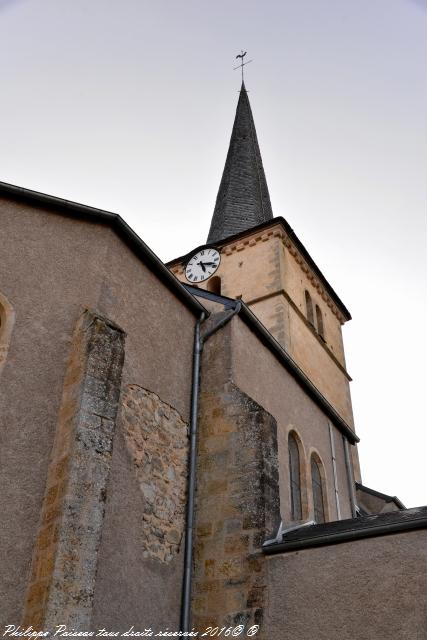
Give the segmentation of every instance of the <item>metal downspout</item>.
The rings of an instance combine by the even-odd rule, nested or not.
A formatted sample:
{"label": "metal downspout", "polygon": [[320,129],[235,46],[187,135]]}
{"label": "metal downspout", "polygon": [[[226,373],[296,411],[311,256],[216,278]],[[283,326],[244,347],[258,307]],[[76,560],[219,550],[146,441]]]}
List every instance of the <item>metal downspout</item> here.
{"label": "metal downspout", "polygon": [[202,348],[202,343],[200,335],[200,328],[206,314],[202,313],[196,324],[194,337],[193,354],[192,388],[191,395],[189,470],[187,509],[185,541],[184,569],[181,614],[181,629],[183,632],[189,630],[193,554],[192,552],[193,542],[195,487],[197,443],[198,401],[199,395],[200,373],[200,359]]}
{"label": "metal downspout", "polygon": [[193,351],[193,367],[191,401],[189,469],[188,494],[186,516],[184,567],[180,628],[183,633],[188,633],[190,629],[191,602],[193,558],[194,515],[196,484],[198,414],[200,379],[200,371],[201,355],[204,344],[211,335],[230,321],[232,317],[240,312],[241,304],[239,300],[232,310],[224,316],[202,337],[200,329],[205,317],[203,312],[196,324]]}
{"label": "metal downspout", "polygon": [[343,434],[342,438],[343,438],[345,458],[345,462],[347,474],[349,489],[350,502],[351,506],[352,517],[355,518],[357,515],[356,507],[357,503],[355,491],[355,483],[354,479],[353,470],[350,457],[349,444],[347,439]]}
{"label": "metal downspout", "polygon": [[333,471],[334,487],[335,499],[337,515],[337,519],[341,521],[341,512],[339,496],[338,485],[338,481],[336,461],[336,457],[334,436],[332,424],[328,421],[329,429],[330,442],[332,465]]}

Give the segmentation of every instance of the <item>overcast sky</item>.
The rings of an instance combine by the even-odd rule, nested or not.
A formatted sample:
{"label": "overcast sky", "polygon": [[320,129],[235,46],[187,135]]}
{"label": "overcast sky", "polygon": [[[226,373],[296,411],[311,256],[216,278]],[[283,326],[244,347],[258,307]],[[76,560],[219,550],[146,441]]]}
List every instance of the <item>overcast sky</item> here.
{"label": "overcast sky", "polygon": [[427,0],[120,0],[0,0],[0,180],[120,213],[131,226],[164,261],[183,254],[206,240],[229,140],[239,89],[239,71],[233,71],[235,56],[243,47],[254,60],[247,68],[246,77],[274,213],[285,216],[354,317],[344,329],[348,369],[353,378],[352,391],[364,484],[399,497],[408,507],[427,503],[426,465],[427,429],[424,407],[427,353],[426,339],[427,205]]}

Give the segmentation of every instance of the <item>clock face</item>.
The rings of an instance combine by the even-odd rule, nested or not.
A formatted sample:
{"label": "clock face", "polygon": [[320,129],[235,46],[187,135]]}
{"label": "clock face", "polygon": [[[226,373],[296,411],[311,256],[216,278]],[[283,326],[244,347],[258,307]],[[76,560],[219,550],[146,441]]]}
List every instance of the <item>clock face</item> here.
{"label": "clock face", "polygon": [[202,282],[204,281],[214,274],[220,263],[220,254],[216,249],[210,248],[206,248],[193,255],[187,264],[185,274],[187,280],[193,283]]}

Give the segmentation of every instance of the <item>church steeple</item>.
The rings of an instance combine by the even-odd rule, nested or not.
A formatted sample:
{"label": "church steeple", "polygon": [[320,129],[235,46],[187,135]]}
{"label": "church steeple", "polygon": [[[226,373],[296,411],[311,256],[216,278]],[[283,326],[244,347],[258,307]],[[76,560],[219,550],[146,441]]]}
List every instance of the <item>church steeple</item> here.
{"label": "church steeple", "polygon": [[214,243],[228,237],[256,226],[273,218],[272,209],[256,133],[255,126],[248,97],[244,83],[242,82],[229,148],[217,198],[207,242]]}

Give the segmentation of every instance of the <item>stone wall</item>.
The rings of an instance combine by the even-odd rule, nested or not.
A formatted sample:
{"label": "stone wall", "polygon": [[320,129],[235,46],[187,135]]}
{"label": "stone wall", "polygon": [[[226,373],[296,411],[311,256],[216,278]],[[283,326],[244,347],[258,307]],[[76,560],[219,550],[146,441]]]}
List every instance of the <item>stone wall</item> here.
{"label": "stone wall", "polygon": [[134,384],[128,386],[123,394],[121,418],[127,449],[132,459],[133,467],[143,498],[144,509],[142,517],[141,542],[144,547],[143,556],[153,558],[168,563],[178,553],[184,530],[188,447],[188,429],[178,412],[151,392]]}
{"label": "stone wall", "polygon": [[193,593],[193,625],[202,630],[209,626],[227,626],[261,624],[264,613],[266,589],[265,560],[260,551],[263,541],[275,532],[279,524],[279,505],[276,421],[263,408],[242,392],[232,383],[223,350],[229,348],[229,325],[212,337],[205,348],[202,369],[210,369],[203,378],[200,399],[199,452],[198,460],[194,588]]}

